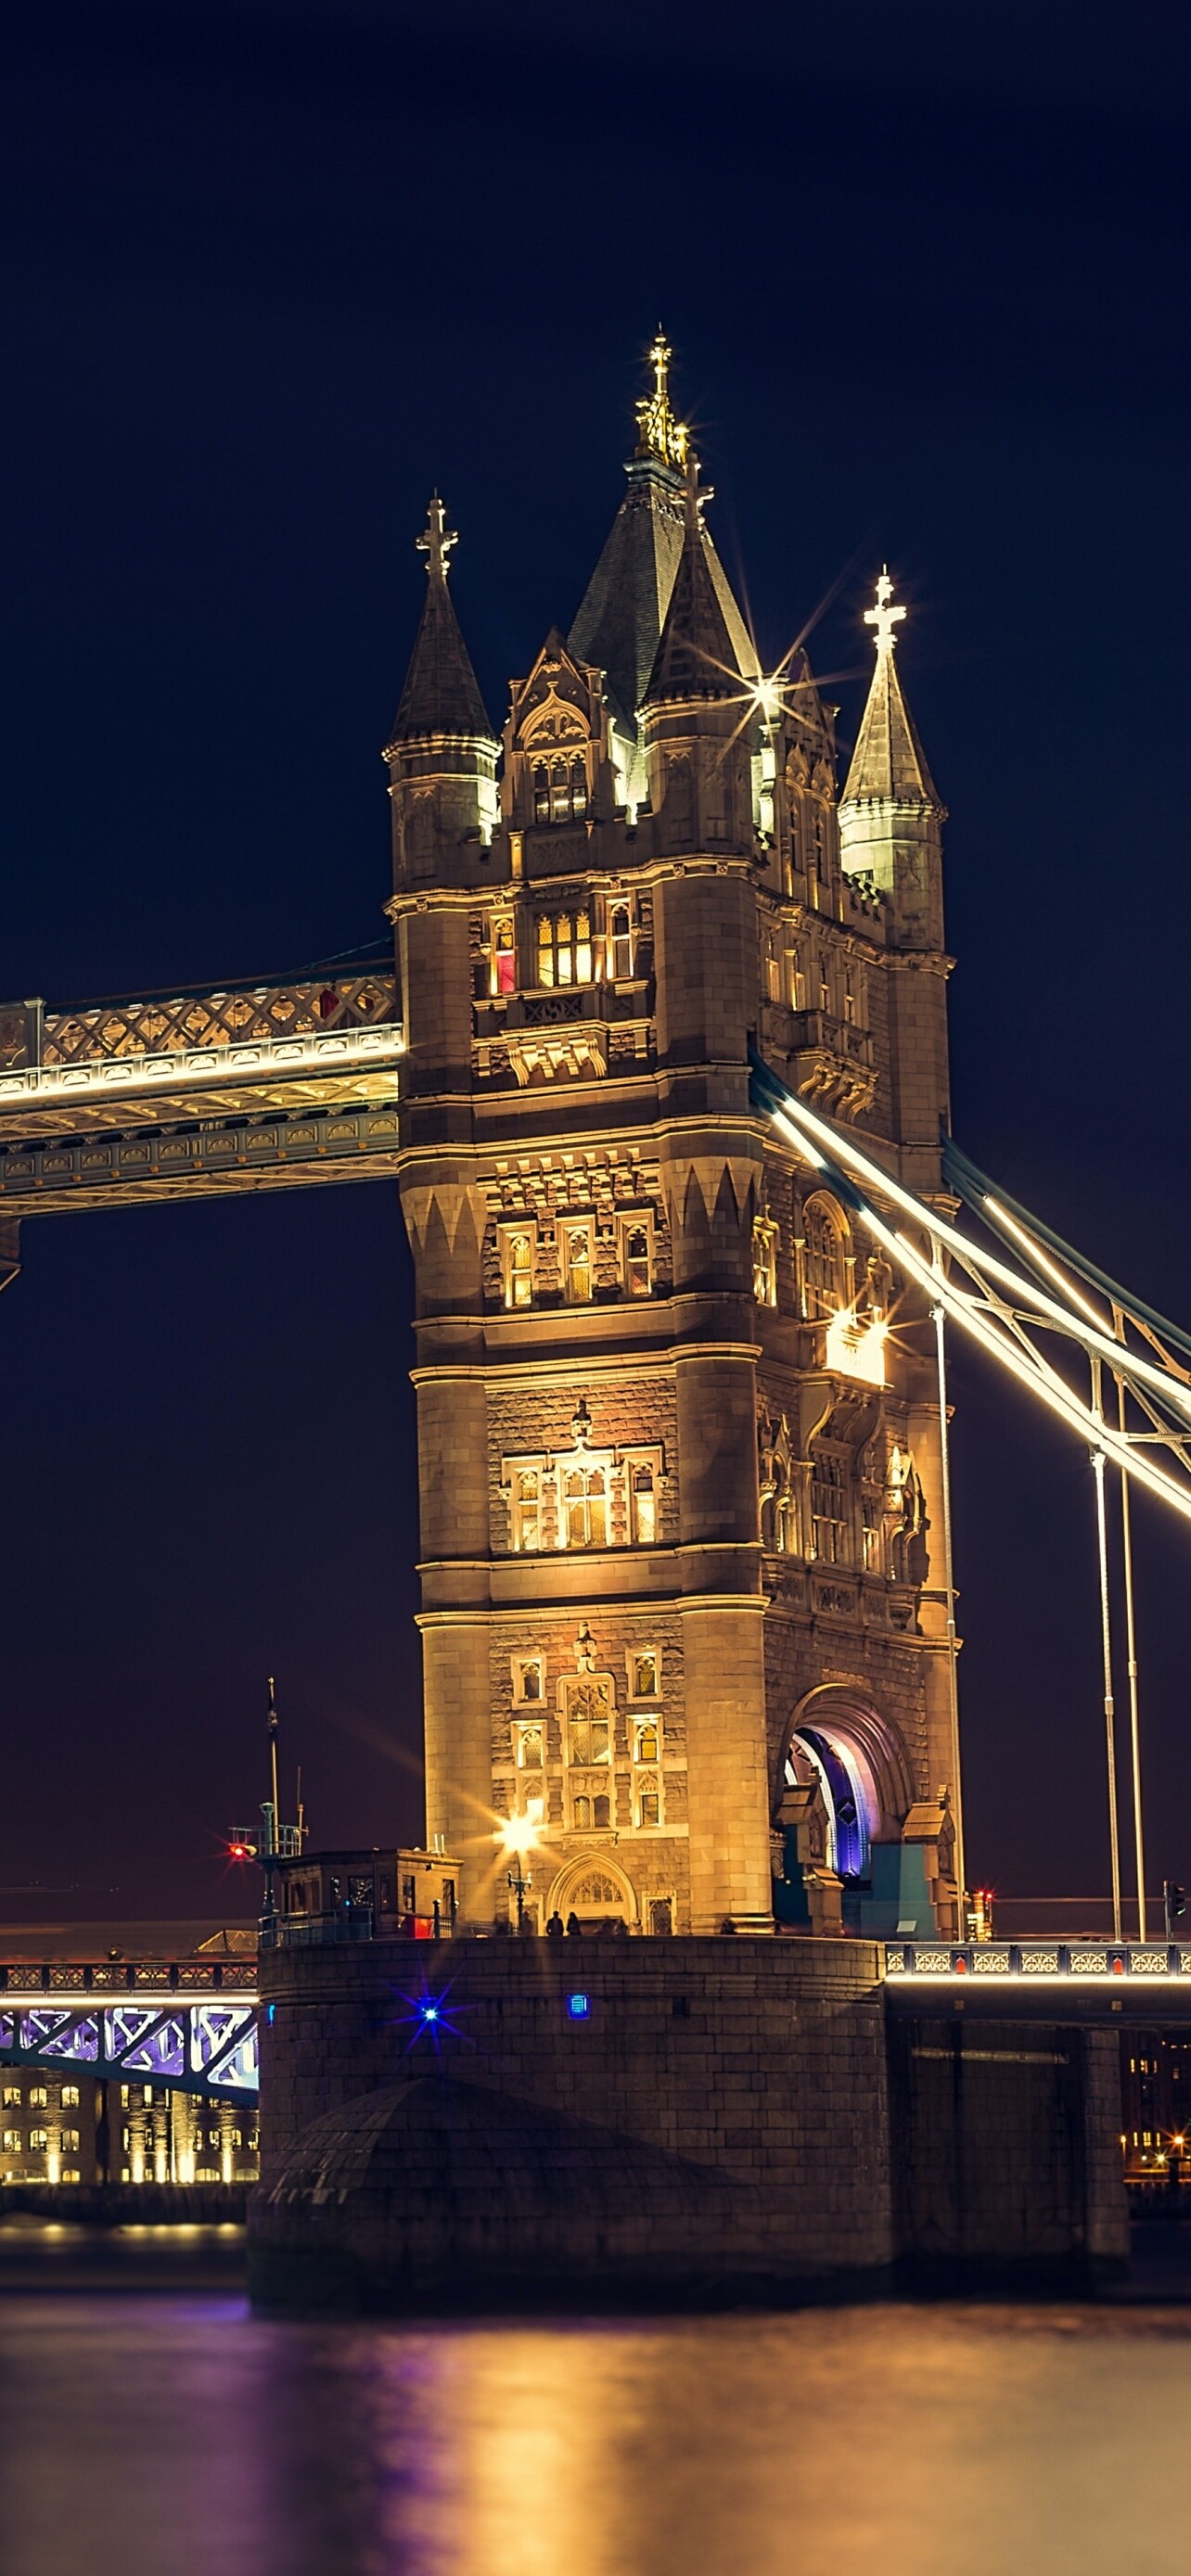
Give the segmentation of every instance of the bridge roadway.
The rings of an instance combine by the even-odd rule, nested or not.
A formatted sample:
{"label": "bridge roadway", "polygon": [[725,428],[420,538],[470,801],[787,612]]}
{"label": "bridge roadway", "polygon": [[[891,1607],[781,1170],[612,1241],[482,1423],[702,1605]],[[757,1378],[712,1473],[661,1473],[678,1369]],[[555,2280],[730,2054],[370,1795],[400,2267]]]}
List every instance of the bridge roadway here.
{"label": "bridge roadway", "polygon": [[885,1954],[885,1996],[892,2012],[918,2015],[959,2010],[1005,2021],[1022,2018],[1098,2022],[1114,2019],[1149,2026],[1191,2022],[1191,1946],[1162,1942],[1107,1942],[1075,1939],[1065,1942],[1038,1940],[951,1945],[941,1942],[887,1942]]}
{"label": "bridge roadway", "polygon": [[159,2085],[207,2098],[256,2102],[259,2092],[258,1998],[256,1960],[187,1958],[177,1961],[12,1962],[0,1965],[0,2068],[36,2067]]}

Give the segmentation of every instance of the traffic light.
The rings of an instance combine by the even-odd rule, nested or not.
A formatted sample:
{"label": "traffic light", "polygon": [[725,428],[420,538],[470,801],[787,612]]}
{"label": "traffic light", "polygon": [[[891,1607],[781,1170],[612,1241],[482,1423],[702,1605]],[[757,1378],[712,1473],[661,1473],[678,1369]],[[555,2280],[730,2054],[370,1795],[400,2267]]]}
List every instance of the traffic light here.
{"label": "traffic light", "polygon": [[257,1847],[250,1837],[249,1829],[234,1827],[229,1829],[228,1856],[232,1861],[243,1862],[255,1859]]}
{"label": "traffic light", "polygon": [[1173,1938],[1174,1923],[1186,1913],[1186,1892],[1182,1885],[1171,1880],[1163,1880],[1163,1891],[1165,1930],[1168,1941]]}

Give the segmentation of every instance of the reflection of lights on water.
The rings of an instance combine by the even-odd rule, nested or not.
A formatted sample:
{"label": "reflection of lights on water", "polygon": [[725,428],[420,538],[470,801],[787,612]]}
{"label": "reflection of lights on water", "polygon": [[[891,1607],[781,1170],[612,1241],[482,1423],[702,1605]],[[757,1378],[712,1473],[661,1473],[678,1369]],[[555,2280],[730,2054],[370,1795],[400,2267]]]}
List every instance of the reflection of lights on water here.
{"label": "reflection of lights on water", "polygon": [[862,1325],[853,1308],[845,1308],[832,1315],[827,1327],[825,1353],[827,1366],[835,1371],[874,1386],[883,1386],[886,1381],[886,1344],[888,1327],[880,1316]]}

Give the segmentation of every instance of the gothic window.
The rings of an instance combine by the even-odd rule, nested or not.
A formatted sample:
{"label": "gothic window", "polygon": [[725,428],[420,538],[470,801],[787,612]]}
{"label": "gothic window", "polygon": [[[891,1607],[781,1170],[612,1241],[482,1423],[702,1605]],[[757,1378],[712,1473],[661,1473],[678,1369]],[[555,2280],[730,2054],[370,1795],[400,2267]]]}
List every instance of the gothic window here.
{"label": "gothic window", "polygon": [[533,802],[535,823],[547,823],[550,819],[550,789],[548,768],[546,762],[537,762],[533,770]]}
{"label": "gothic window", "polygon": [[591,1826],[592,1801],[588,1795],[577,1795],[573,1801],[573,1820],[574,1828],[579,1831],[589,1831]]}
{"label": "gothic window", "polygon": [[813,1318],[834,1315],[846,1304],[846,1286],[843,1223],[830,1202],[819,1196],[807,1202],[804,1211],[805,1265],[807,1313]]}
{"label": "gothic window", "polygon": [[633,971],[633,950],[631,916],[629,906],[621,904],[612,908],[609,925],[609,964],[612,981],[630,979]]}
{"label": "gothic window", "polygon": [[780,961],[776,936],[772,931],[765,933],[764,958],[764,988],[767,998],[775,1002],[781,1000]]}
{"label": "gothic window", "polygon": [[660,1822],[660,1796],[657,1776],[646,1773],[638,1784],[637,1793],[637,1823],[641,1828],[657,1827]]}
{"label": "gothic window", "polygon": [[81,2098],[79,2086],[74,2084],[63,2084],[61,2091],[61,2104],[63,2108],[79,2108]]}
{"label": "gothic window", "polygon": [[657,1764],[660,1758],[659,1747],[659,1727],[657,1717],[652,1715],[638,1722],[635,1732],[634,1759],[640,1763]]}
{"label": "gothic window", "polygon": [[514,1697],[519,1703],[540,1703],[543,1698],[543,1667],[541,1657],[519,1658],[513,1665]]}
{"label": "gothic window", "polygon": [[3,2132],[3,2148],[5,2153],[14,2154],[20,2153],[22,2148],[22,2135],[20,2130],[8,2128]]}
{"label": "gothic window", "polygon": [[516,1471],[512,1481],[512,1543],[515,1551],[536,1551],[541,1543],[540,1473],[536,1469]]}
{"label": "gothic window", "polygon": [[608,1686],[596,1680],[571,1686],[566,1705],[567,1760],[571,1767],[579,1769],[609,1762],[611,1749],[611,1710]]}
{"label": "gothic window", "polygon": [[865,1572],[878,1573],[883,1572],[882,1557],[883,1503],[881,1496],[867,1493],[862,1498],[863,1563]]}
{"label": "gothic window", "polygon": [[592,1230],[589,1223],[565,1226],[562,1231],[562,1274],[564,1294],[567,1302],[574,1304],[590,1302],[592,1297]]}
{"label": "gothic window", "polygon": [[40,2127],[30,2129],[28,2143],[31,2152],[44,2152],[48,2150],[49,2142],[49,2134],[47,2129]]}
{"label": "gothic window", "polygon": [[798,952],[790,949],[787,953],[789,992],[789,1004],[794,1011],[802,1011],[806,1005],[806,987],[805,978],[800,965]]}
{"label": "gothic window", "polygon": [[825,876],[825,827],[822,812],[817,810],[815,814],[813,829],[814,857],[814,873],[818,882],[823,883]]}
{"label": "gothic window", "polygon": [[537,927],[537,968],[539,985],[548,987],[590,983],[593,979],[593,959],[590,912],[584,909],[576,913],[544,914],[539,917]]}
{"label": "gothic window", "polygon": [[631,1510],[631,1543],[640,1546],[651,1545],[656,1539],[656,1500],[654,1472],[647,1464],[630,1468],[629,1479]]}
{"label": "gothic window", "polygon": [[830,1015],[832,1004],[831,990],[825,965],[821,965],[819,981],[819,1007],[822,1013]]}
{"label": "gothic window", "polygon": [[849,1495],[849,1470],[846,1456],[815,1443],[812,1450],[811,1506],[814,1555],[824,1563],[846,1564],[851,1556],[848,1543]]}
{"label": "gothic window", "polygon": [[624,1284],[628,1297],[647,1297],[651,1291],[651,1231],[648,1225],[638,1223],[625,1226],[622,1233]]}
{"label": "gothic window", "polygon": [[848,974],[845,979],[844,994],[844,1019],[846,1024],[854,1026],[856,1019],[856,999],[852,975]]}
{"label": "gothic window", "polygon": [[516,982],[515,936],[512,921],[505,919],[494,924],[493,955],[493,988],[497,994],[508,994],[514,991]]}
{"label": "gothic window", "polygon": [[528,1308],[532,1302],[534,1236],[530,1229],[506,1228],[501,1237],[504,1301],[506,1308],[512,1310]]}
{"label": "gothic window", "polygon": [[651,1899],[649,1911],[650,1931],[655,1936],[669,1937],[673,1931],[673,1905],[670,1897]]}
{"label": "gothic window", "polygon": [[757,1303],[772,1307],[777,1306],[776,1263],[778,1228],[772,1220],[758,1218],[753,1221],[753,1295]]}
{"label": "gothic window", "polygon": [[563,1505],[566,1536],[565,1543],[568,1547],[605,1547],[608,1532],[606,1476],[601,1468],[581,1468],[568,1469],[563,1478]]}
{"label": "gothic window", "polygon": [[658,1669],[658,1657],[655,1650],[634,1651],[629,1657],[630,1695],[635,1698],[653,1698],[659,1692]]}
{"label": "gothic window", "polygon": [[27,2097],[27,2101],[30,2108],[48,2108],[49,2095],[47,2087],[43,2085],[35,2085],[30,2088]]}
{"label": "gothic window", "polygon": [[544,1766],[544,1731],[541,1723],[519,1725],[515,1731],[517,1766],[522,1769],[540,1771]]}

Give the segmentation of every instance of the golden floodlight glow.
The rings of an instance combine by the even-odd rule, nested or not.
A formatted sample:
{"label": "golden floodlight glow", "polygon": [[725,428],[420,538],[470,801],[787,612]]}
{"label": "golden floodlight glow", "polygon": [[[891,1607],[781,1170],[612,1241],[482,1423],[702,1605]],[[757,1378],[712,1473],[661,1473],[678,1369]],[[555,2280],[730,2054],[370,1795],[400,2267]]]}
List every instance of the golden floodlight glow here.
{"label": "golden floodlight glow", "polygon": [[781,684],[777,678],[766,678],[762,676],[754,684],[752,694],[755,706],[768,725],[774,723],[782,710]]}
{"label": "golden floodlight glow", "polygon": [[828,1324],[825,1343],[826,1365],[832,1370],[875,1387],[886,1384],[886,1353],[887,1327],[883,1319],[876,1318],[864,1325],[859,1321],[853,1308],[843,1308],[832,1316]]}
{"label": "golden floodlight glow", "polygon": [[507,1817],[498,1829],[498,1838],[509,1855],[525,1855],[537,1847],[538,1829],[536,1821],[529,1815],[520,1814]]}

